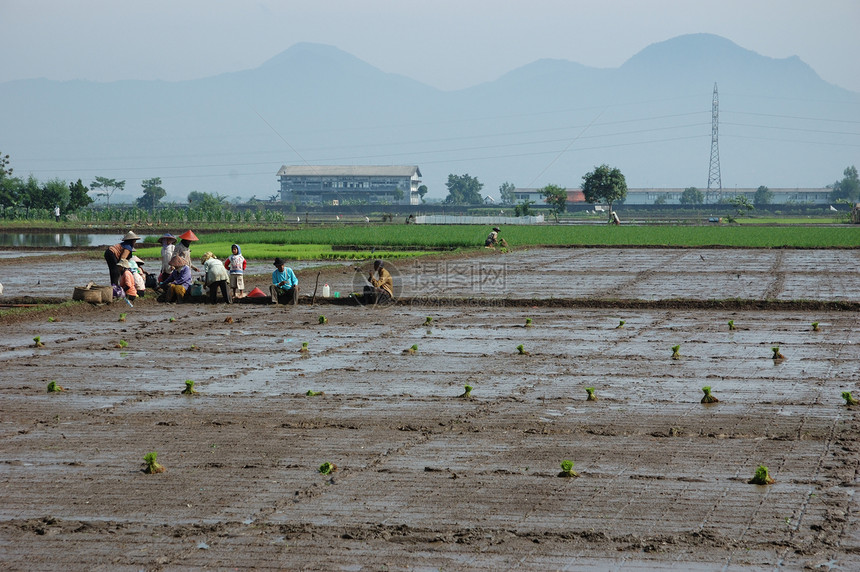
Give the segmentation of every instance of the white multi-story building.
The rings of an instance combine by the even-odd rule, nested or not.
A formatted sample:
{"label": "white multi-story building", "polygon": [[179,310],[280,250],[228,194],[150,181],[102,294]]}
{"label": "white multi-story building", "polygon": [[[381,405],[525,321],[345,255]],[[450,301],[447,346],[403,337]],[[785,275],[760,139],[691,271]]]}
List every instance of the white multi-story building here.
{"label": "white multi-story building", "polygon": [[281,200],[286,203],[339,205],[352,203],[417,205],[422,202],[418,191],[422,176],[418,166],[315,166],[311,165],[295,166],[283,165],[277,173],[280,183]]}

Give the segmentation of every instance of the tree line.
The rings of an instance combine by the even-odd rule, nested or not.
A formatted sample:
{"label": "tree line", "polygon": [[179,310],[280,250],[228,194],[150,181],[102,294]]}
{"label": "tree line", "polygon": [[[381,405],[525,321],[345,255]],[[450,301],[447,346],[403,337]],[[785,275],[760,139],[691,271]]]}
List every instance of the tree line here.
{"label": "tree line", "polygon": [[[162,220],[173,222],[184,219],[218,222],[268,220],[265,215],[254,213],[231,213],[224,195],[192,191],[188,196],[188,206],[180,209],[172,205],[162,205],[161,201],[167,195],[160,177],[143,180],[141,184],[141,196],[136,199],[133,209],[111,209],[110,198],[117,192],[125,189],[126,181],[99,176],[87,186],[79,179],[71,184],[56,178],[43,183],[39,182],[32,174],[25,179],[15,175],[9,155],[0,153],[0,218],[20,218],[37,220],[49,218],[57,207],[63,217],[75,213],[79,219],[87,221]],[[96,213],[85,209],[95,202],[92,196],[103,197],[107,206]],[[259,202],[252,199],[250,203]]]}
{"label": "tree line", "polygon": [[[597,167],[582,177],[582,189],[586,203],[607,203],[611,211],[613,203],[623,203],[627,194],[627,186],[625,178],[620,170],[604,164]],[[443,204],[458,205],[476,205],[485,203],[481,194],[482,184],[478,179],[467,174],[461,175],[449,174],[446,186],[449,192]],[[853,165],[846,168],[843,173],[843,178],[826,187],[831,189],[830,200],[835,203],[854,203],[860,200],[860,180],[857,169]],[[554,184],[550,184],[538,190],[556,216],[566,209],[567,193],[565,188]],[[679,202],[684,205],[692,205],[705,204],[707,197],[706,192],[695,187],[688,187],[681,194]],[[501,204],[516,204],[516,186],[508,181],[499,186]],[[757,189],[751,204],[757,206],[770,204],[773,199],[773,192],[766,186],[761,185]],[[517,215],[529,214],[532,201],[526,199],[515,205]],[[663,193],[655,199],[655,204],[667,204],[667,198]],[[738,197],[720,199],[722,203],[735,205]]]}
{"label": "tree line", "polygon": [[[607,203],[611,210],[614,203],[623,201],[626,197],[628,189],[624,175],[619,169],[602,164],[582,177],[582,191],[588,203]],[[481,192],[483,185],[478,179],[467,174],[461,175],[449,174],[447,184],[448,194],[443,203],[451,205],[476,205],[484,202]],[[566,188],[555,184],[551,184],[538,190],[556,217],[566,210],[568,199]],[[516,188],[511,182],[504,182],[499,189],[502,204],[512,204],[516,202],[515,194]],[[518,216],[530,214],[530,206],[533,202],[526,199],[515,206],[515,214]]]}

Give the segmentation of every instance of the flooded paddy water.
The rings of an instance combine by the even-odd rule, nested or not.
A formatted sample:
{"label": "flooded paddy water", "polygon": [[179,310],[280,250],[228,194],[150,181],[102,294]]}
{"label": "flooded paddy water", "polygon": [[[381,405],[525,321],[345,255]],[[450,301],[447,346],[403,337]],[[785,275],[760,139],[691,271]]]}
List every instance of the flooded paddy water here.
{"label": "flooded paddy water", "polygon": [[[406,303],[370,308],[355,304],[280,306],[140,303],[69,309],[50,323],[43,314],[4,323],[0,355],[1,448],[0,559],[12,569],[172,569],[177,568],[380,569],[797,569],[860,568],[860,530],[858,524],[859,409],[846,407],[841,391],[860,397],[860,322],[856,311],[659,308],[611,307],[600,300],[720,299],[858,301],[860,286],[856,251],[798,251],[682,249],[536,249],[447,260],[393,262]],[[355,289],[355,271],[329,268],[323,280],[343,293]],[[549,307],[522,301],[592,297],[592,307]],[[166,473],[144,475],[142,455],[156,450]],[[759,465],[767,466],[776,483],[764,487],[747,483]],[[563,459],[573,460],[579,478],[558,477]],[[702,386],[710,386],[719,403],[702,405]],[[41,261],[29,258],[15,270],[25,276]],[[313,284],[317,271],[298,271],[301,284]],[[180,395],[186,379],[195,380],[195,396]],[[44,388],[53,379],[68,390],[50,395]],[[317,472],[324,461],[338,466],[330,476]],[[594,387],[598,401],[587,402],[585,387]],[[471,399],[461,398],[465,385],[473,386]],[[771,359],[777,345],[786,359]],[[682,359],[670,358],[677,344]],[[46,347],[34,348],[36,334]]]}

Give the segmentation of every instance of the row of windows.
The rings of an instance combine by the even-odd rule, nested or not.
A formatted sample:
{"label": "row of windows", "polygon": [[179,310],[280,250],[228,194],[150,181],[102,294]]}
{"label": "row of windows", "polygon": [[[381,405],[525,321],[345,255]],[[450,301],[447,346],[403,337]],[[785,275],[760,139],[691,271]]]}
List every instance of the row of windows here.
{"label": "row of windows", "polygon": [[413,179],[407,178],[371,179],[361,178],[339,177],[322,178],[318,177],[292,177],[282,176],[280,181],[289,182],[295,184],[309,183],[313,184],[317,184],[321,182],[332,182],[349,183],[367,185],[410,185]]}

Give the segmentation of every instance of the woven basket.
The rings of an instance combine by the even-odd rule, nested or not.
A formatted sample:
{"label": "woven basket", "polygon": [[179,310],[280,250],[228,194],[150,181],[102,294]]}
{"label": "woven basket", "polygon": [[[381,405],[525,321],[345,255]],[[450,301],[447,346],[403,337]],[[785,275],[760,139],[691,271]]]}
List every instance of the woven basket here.
{"label": "woven basket", "polygon": [[113,292],[111,286],[105,286],[89,285],[85,287],[74,287],[73,300],[82,300],[93,304],[106,303],[111,303],[113,300]]}

